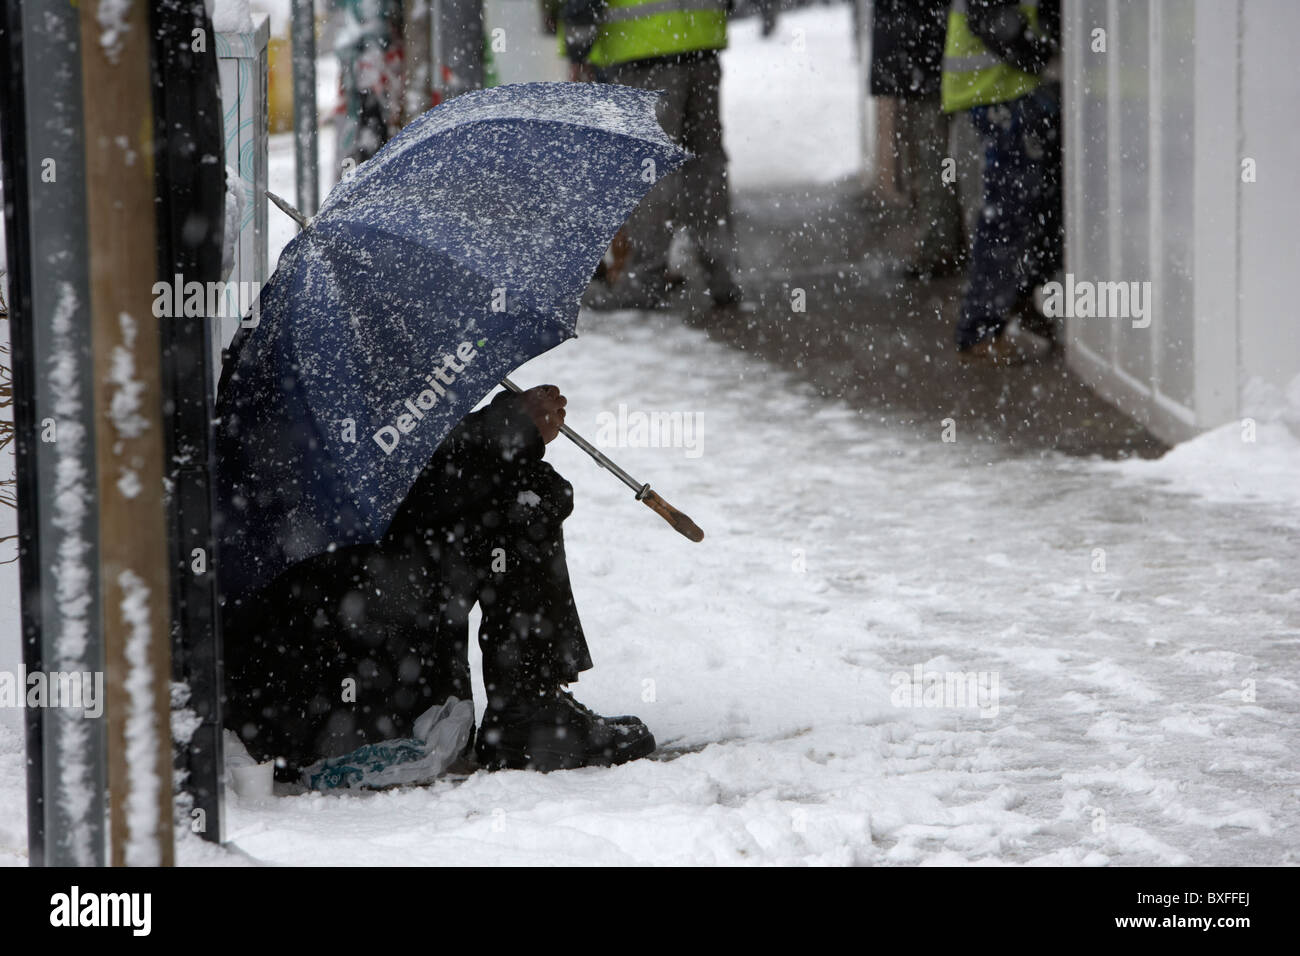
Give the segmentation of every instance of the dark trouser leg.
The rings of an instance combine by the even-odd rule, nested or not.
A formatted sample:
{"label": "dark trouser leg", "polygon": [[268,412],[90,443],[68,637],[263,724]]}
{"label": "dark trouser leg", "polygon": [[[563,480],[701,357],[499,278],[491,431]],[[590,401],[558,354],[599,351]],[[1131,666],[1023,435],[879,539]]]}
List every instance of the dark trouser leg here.
{"label": "dark trouser leg", "polygon": [[292,569],[259,597],[256,609],[226,627],[227,653],[228,726],[241,735],[252,754],[260,760],[284,758],[281,777],[292,778],[297,770],[321,757],[342,755],[366,743],[411,735],[415,718],[446,697],[428,678],[436,668],[438,607],[431,599],[431,577],[427,560],[419,552],[391,554],[369,545],[319,556]]}
{"label": "dark trouser leg", "polygon": [[1059,206],[1060,200],[1059,149],[1059,112],[1053,108],[1050,92],[1040,91],[1009,102],[972,108],[970,118],[985,143],[984,208],[975,232],[967,289],[956,334],[958,349],[966,349],[1001,332],[1007,314],[1040,281],[1044,271],[1058,255],[1060,230]]}
{"label": "dark trouser leg", "polygon": [[944,182],[942,165],[949,156],[949,133],[950,115],[943,112],[937,95],[932,97],[901,99],[898,104],[900,124],[909,136],[915,157],[915,167],[908,172],[916,191],[916,216],[920,223],[916,245],[916,263],[922,268],[949,262],[957,262],[965,258],[961,210],[956,182]]}
{"label": "dark trouser leg", "polygon": [[[485,529],[483,545],[489,574],[478,596],[483,615],[479,636],[488,706],[497,709],[572,681],[593,665],[571,591],[561,525],[571,508],[566,499],[558,509],[549,501],[533,505],[517,503],[505,512],[500,526]],[[572,496],[568,484],[545,465],[540,467],[536,493],[551,498]]]}
{"label": "dark trouser leg", "polygon": [[1035,221],[1038,225],[1027,258],[1027,283],[1032,287],[1048,282],[1064,264],[1063,173],[1059,83],[1050,83],[1042,86],[1032,94],[1030,105],[1032,112],[1028,125],[1027,141],[1031,151],[1041,150],[1042,187],[1037,196]]}
{"label": "dark trouser leg", "polygon": [[683,112],[682,145],[696,155],[683,167],[680,204],[683,218],[697,245],[700,261],[708,277],[710,294],[719,302],[739,295],[735,274],[735,249],[731,226],[727,157],[724,149],[720,110],[721,65],[716,54],[691,61],[681,67],[686,76],[687,98]]}
{"label": "dark trouser leg", "polygon": [[473,700],[473,689],[468,660],[469,616],[482,583],[484,572],[466,559],[464,551],[464,526],[444,529],[437,535],[438,542],[428,545],[432,594],[437,616],[435,632],[432,637],[428,677],[436,701],[443,702],[453,695],[461,700]]}
{"label": "dark trouser leg", "polygon": [[[682,172],[661,176],[660,170],[654,170],[658,181],[629,217],[624,227],[628,243],[628,257],[624,272],[625,280],[649,289],[662,289],[676,217],[678,213]],[[622,63],[609,69],[607,76],[611,82],[643,89],[665,91],[657,106],[658,119],[669,137],[681,144],[688,93],[686,67],[667,61]]]}

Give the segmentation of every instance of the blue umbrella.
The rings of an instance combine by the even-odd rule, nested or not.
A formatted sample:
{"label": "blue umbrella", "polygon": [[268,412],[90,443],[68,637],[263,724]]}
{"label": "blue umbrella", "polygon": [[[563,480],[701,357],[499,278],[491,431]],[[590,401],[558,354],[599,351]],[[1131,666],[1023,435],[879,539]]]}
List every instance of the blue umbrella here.
{"label": "blue umbrella", "polygon": [[615,232],[653,184],[688,158],[664,133],[655,117],[656,93],[609,85],[541,83],[499,87],[464,95],[419,117],[331,193],[318,213],[286,247],[260,298],[260,324],[242,332],[219,395],[217,440],[222,589],[228,601],[245,599],[292,565],[335,546],[377,541],[441,440],[514,368],[575,335],[580,296]]}

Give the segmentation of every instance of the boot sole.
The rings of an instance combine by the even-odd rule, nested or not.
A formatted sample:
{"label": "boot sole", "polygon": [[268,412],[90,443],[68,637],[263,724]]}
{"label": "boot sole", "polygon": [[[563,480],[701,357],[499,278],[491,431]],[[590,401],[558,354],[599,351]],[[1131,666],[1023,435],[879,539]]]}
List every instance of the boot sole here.
{"label": "boot sole", "polygon": [[645,738],[637,743],[608,755],[604,754],[584,756],[570,752],[537,747],[527,748],[492,747],[490,753],[486,746],[479,755],[479,764],[481,768],[491,771],[506,769],[517,770],[530,770],[545,773],[561,770],[615,766],[648,756],[655,751],[656,743],[652,734],[647,734]]}

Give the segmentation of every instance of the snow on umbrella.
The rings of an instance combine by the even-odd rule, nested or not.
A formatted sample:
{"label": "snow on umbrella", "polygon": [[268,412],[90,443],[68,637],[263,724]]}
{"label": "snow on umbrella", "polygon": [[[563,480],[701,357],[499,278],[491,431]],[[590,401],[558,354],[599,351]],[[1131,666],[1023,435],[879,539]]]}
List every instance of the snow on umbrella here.
{"label": "snow on umbrella", "polygon": [[609,85],[539,83],[504,86],[465,95],[423,114],[330,193],[319,213],[285,249],[260,298],[260,324],[240,332],[218,399],[217,440],[222,589],[228,601],[245,598],[293,564],[338,545],[377,541],[442,438],[512,369],[575,335],[580,296],[614,233],[654,182],[687,159],[655,120],[656,93]]}

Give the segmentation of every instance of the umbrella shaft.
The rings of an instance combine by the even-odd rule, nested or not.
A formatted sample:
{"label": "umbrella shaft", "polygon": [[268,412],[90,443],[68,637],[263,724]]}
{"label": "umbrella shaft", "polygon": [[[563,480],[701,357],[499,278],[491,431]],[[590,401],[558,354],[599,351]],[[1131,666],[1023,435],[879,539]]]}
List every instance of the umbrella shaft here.
{"label": "umbrella shaft", "polygon": [[[639,498],[646,486],[638,482],[620,467],[584,438],[575,432],[565,424],[560,424],[560,431],[589,455],[602,467],[611,472],[629,487],[636,492]],[[523,390],[516,385],[508,377],[502,379],[502,385],[514,393],[522,393]]]}
{"label": "umbrella shaft", "polygon": [[630,488],[639,494],[643,488],[642,484],[638,482],[614,462],[566,425],[562,424],[559,429],[563,434],[585,451],[600,465],[611,472]]}

